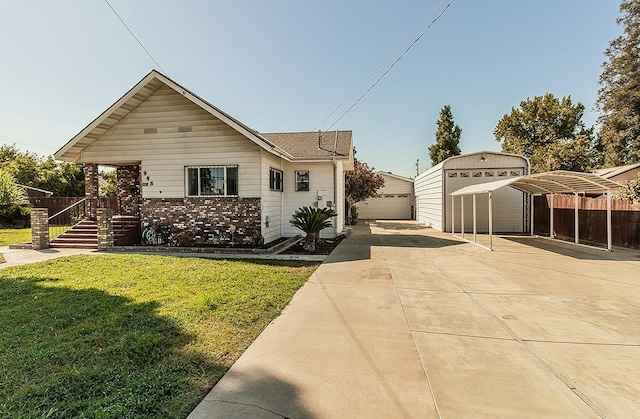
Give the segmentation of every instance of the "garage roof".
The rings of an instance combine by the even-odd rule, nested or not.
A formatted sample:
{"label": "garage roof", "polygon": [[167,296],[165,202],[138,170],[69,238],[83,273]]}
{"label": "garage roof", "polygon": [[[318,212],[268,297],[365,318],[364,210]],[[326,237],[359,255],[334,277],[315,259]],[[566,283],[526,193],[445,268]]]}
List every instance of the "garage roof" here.
{"label": "garage roof", "polygon": [[523,176],[468,186],[451,193],[452,196],[469,195],[493,192],[501,187],[508,186],[526,193],[537,195],[556,193],[592,192],[609,190],[622,186],[618,183],[604,178],[598,175],[592,173],[588,173],[565,171],[552,171],[547,172]]}

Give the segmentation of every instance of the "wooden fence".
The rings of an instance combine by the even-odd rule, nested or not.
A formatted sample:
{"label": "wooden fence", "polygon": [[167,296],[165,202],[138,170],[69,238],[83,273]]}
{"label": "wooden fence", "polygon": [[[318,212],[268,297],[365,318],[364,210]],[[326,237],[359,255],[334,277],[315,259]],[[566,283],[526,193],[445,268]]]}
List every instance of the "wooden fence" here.
{"label": "wooden fence", "polygon": [[[82,197],[29,197],[30,206],[33,208],[48,208],[48,212],[50,217],[84,198]],[[114,214],[118,213],[118,197],[103,197],[99,199],[98,207],[110,207]],[[70,220],[62,220],[65,222],[70,222]]]}
{"label": "wooden fence", "polygon": [[[640,248],[640,202],[612,199],[612,245],[631,248]],[[593,198],[579,197],[579,237],[581,241],[607,245],[607,201],[606,197]],[[573,195],[554,195],[554,228],[556,236],[571,238],[575,237],[574,211],[575,199]],[[536,196],[534,200],[534,233],[540,235],[549,235],[550,219],[550,195],[545,196]]]}

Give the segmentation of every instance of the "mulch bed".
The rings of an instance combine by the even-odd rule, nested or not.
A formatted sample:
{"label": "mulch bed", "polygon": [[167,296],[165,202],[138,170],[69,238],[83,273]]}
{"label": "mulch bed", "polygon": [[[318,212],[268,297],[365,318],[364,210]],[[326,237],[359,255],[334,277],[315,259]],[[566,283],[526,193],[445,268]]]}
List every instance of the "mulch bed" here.
{"label": "mulch bed", "polygon": [[308,252],[304,250],[302,241],[280,253],[282,254],[294,254],[303,255],[307,254],[318,255],[327,255],[331,253],[343,239],[343,236],[339,236],[334,239],[320,239],[316,246],[315,252]]}

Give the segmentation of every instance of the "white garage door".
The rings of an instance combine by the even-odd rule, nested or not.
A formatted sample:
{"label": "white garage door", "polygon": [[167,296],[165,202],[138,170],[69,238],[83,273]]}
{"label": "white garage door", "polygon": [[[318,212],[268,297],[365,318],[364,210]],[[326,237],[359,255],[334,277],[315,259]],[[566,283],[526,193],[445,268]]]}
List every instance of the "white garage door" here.
{"label": "white garage door", "polygon": [[[512,188],[507,187],[496,190],[493,194],[493,231],[499,233],[520,233],[524,231],[524,194]],[[506,178],[519,176],[523,175],[523,169],[511,169],[453,170],[445,172],[446,181],[445,208],[446,231],[451,231],[451,193],[465,186],[489,182]],[[477,231],[483,233],[488,232],[488,194],[483,194],[476,195]],[[464,210],[465,231],[470,232],[473,228],[472,196],[465,196],[464,201]],[[456,231],[461,232],[461,197],[457,196],[455,200],[455,225]]]}
{"label": "white garage door", "polygon": [[411,201],[409,194],[388,194],[386,195],[380,195],[366,200],[362,202],[358,203],[358,217],[361,219],[411,219]]}

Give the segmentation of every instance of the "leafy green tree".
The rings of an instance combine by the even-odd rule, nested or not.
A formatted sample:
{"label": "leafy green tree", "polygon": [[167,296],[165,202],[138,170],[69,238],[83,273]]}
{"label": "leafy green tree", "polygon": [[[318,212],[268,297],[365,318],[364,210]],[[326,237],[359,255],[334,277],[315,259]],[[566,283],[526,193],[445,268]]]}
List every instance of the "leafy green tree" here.
{"label": "leafy green tree", "polygon": [[44,159],[32,153],[20,151],[15,145],[1,145],[0,150],[0,167],[12,175],[16,183],[24,185],[51,191],[56,196],[84,196],[84,171],[82,165],[56,161],[51,157]]}
{"label": "leafy green tree", "polygon": [[305,206],[296,210],[293,215],[290,224],[306,233],[305,242],[304,246],[305,250],[311,252],[315,251],[316,246],[319,236],[320,231],[332,225],[330,218],[334,217],[337,215],[333,209],[329,208],[324,208],[320,209],[315,207]]}
{"label": "leafy green tree", "polygon": [[26,197],[23,189],[17,186],[12,175],[8,172],[4,170],[0,169],[0,205],[18,205],[26,203]]}
{"label": "leafy green tree", "polygon": [[348,220],[349,224],[355,224],[357,220],[357,211],[356,204],[367,199],[375,196],[377,192],[384,184],[384,179],[381,175],[374,173],[374,167],[369,167],[367,163],[360,161],[354,157],[354,170],[346,173],[345,178],[345,198],[347,202]]}
{"label": "leafy green tree", "polygon": [[436,165],[448,158],[453,156],[460,155],[461,151],[459,145],[462,130],[458,125],[454,124],[453,117],[450,105],[446,105],[441,109],[439,118],[437,122],[437,129],[435,135],[436,142],[428,148],[432,166]]}
{"label": "leafy green tree", "polygon": [[107,197],[113,197],[117,196],[117,172],[114,170],[107,172],[101,172],[100,175],[105,181],[106,179],[106,184],[100,187],[100,196]]}
{"label": "leafy green tree", "polygon": [[604,160],[605,166],[616,166],[640,161],[640,0],[623,0],[620,7],[621,16],[617,18],[617,23],[623,27],[623,34],[611,41],[609,46],[604,53],[607,59],[603,64],[603,71],[600,77],[597,103],[601,113],[598,120],[600,125],[599,136],[604,148]]}
{"label": "leafy green tree", "polygon": [[640,173],[628,182],[623,184],[623,187],[618,189],[614,194],[614,198],[636,201],[640,201]]}
{"label": "leafy green tree", "polygon": [[593,128],[586,128],[582,120],[584,112],[584,105],[580,102],[573,104],[570,96],[559,99],[552,94],[548,93],[543,96],[537,96],[532,99],[528,98],[520,103],[520,109],[512,108],[511,114],[505,114],[498,123],[494,131],[495,140],[500,142],[503,152],[523,155],[530,159],[532,173],[536,173],[555,170],[589,171],[592,167],[596,151],[593,138]]}

